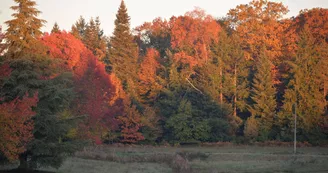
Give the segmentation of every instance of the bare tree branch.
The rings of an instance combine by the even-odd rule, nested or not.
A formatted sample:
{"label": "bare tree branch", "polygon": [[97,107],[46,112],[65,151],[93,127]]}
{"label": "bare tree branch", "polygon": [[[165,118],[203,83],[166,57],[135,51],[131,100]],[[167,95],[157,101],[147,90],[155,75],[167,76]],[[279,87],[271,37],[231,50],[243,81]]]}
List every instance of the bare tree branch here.
{"label": "bare tree branch", "polygon": [[188,78],[186,78],[186,79],[191,86],[196,90],[203,95],[204,95],[202,91],[197,88],[190,82]]}

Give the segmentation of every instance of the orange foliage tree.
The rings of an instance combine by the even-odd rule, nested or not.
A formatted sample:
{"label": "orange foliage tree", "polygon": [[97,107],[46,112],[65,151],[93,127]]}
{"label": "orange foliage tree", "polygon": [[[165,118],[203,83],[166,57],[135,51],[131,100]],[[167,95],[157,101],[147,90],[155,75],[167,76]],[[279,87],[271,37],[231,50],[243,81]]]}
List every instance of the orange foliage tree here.
{"label": "orange foliage tree", "polygon": [[33,139],[33,122],[31,119],[36,113],[32,109],[32,107],[35,107],[38,101],[38,96],[36,92],[33,97],[29,97],[26,95],[21,99],[17,98],[9,102],[4,103],[0,104],[0,151],[11,161],[17,160],[19,155],[20,154],[26,151],[27,144]]}
{"label": "orange foliage tree", "polygon": [[317,43],[323,42],[328,42],[328,22],[327,24],[328,18],[328,9],[318,8],[313,8],[315,9],[307,10],[302,10],[299,15],[295,18],[295,25],[297,32],[298,30],[299,33],[306,24],[316,40]]}
{"label": "orange foliage tree", "polygon": [[156,99],[156,95],[158,94],[162,87],[160,83],[159,78],[156,73],[159,67],[160,69],[160,65],[157,60],[158,59],[160,58],[159,52],[154,49],[150,48],[151,49],[147,49],[147,52],[145,57],[140,66],[139,73],[138,71],[139,83],[138,88],[139,94],[141,97],[141,101],[144,103],[148,102],[152,102]]}
{"label": "orange foliage tree", "polygon": [[315,9],[307,10],[302,10],[298,16],[294,19],[293,24],[291,27],[291,30],[297,33],[299,33],[305,28],[307,28],[311,33],[315,40],[315,42],[318,46],[316,47],[318,48],[317,52],[321,54],[320,57],[320,66],[319,66],[321,74],[320,82],[323,95],[325,98],[326,111],[328,112],[328,102],[327,104],[328,96],[328,73],[326,69],[328,68],[328,13],[328,9],[318,8],[313,8]]}
{"label": "orange foliage tree", "polygon": [[210,45],[212,41],[218,41],[218,34],[221,29],[220,25],[216,22],[212,16],[206,15],[204,11],[198,8],[191,12],[187,12],[184,16],[172,17],[170,21],[171,29],[171,45],[173,49],[179,54],[175,56],[176,61],[180,61],[184,63],[188,64],[192,67],[199,64],[200,65],[209,62],[209,55]]}
{"label": "orange foliage tree", "polygon": [[231,9],[228,14],[227,19],[227,23],[230,27],[234,28],[239,35],[241,39],[243,47],[246,52],[247,59],[255,59],[259,56],[261,48],[264,44],[267,49],[267,53],[270,59],[278,58],[281,54],[280,50],[282,45],[281,40],[284,27],[283,28],[279,21],[288,11],[287,7],[286,7],[281,3],[270,2],[266,0],[254,0],[247,4],[238,5],[235,9]]}
{"label": "orange foliage tree", "polygon": [[288,26],[287,23],[280,21],[285,14],[287,14],[288,10],[286,6],[281,3],[272,2],[265,0],[254,0],[247,4],[238,5],[235,9],[231,9],[227,15],[227,25],[234,29],[239,36],[241,40],[243,51],[244,49],[245,58],[251,60],[257,60],[260,56],[261,47],[264,46],[266,47],[266,54],[273,63],[274,64],[271,69],[274,76],[274,83],[279,85],[280,81],[277,67],[281,63],[279,59],[282,58],[282,50],[283,44],[284,32]]}
{"label": "orange foliage tree", "polygon": [[47,33],[41,38],[41,42],[48,47],[48,54],[55,59],[61,60],[63,61],[61,64],[65,70],[75,70],[77,65],[81,65],[81,53],[85,52],[86,48],[82,42],[74,37],[73,35],[64,31],[62,32],[58,32],[49,34]]}

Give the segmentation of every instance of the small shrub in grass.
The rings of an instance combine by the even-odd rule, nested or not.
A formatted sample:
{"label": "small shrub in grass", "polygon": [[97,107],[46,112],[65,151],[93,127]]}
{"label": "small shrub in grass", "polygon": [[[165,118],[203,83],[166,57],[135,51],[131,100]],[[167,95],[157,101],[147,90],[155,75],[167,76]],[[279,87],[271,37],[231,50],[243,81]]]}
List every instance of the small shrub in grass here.
{"label": "small shrub in grass", "polygon": [[172,170],[173,168],[173,172],[178,173],[190,173],[191,171],[191,167],[189,161],[183,157],[179,154],[176,154],[173,159],[171,165]]}

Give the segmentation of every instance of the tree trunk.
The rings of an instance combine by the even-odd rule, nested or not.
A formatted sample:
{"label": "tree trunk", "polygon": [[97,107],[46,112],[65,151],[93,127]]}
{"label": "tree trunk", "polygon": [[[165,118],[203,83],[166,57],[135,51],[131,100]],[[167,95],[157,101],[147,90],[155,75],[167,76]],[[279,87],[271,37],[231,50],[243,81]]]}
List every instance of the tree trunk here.
{"label": "tree trunk", "polygon": [[22,153],[19,157],[20,164],[18,168],[18,169],[25,170],[29,169],[29,168],[27,160],[27,153]]}
{"label": "tree trunk", "polygon": [[220,68],[220,103],[222,107],[223,101],[223,79],[222,81],[223,77],[222,66]]}
{"label": "tree trunk", "polygon": [[208,55],[205,43],[204,44],[204,39],[202,39],[203,41],[203,50],[205,54],[205,64],[209,63],[208,62]]}
{"label": "tree trunk", "polygon": [[328,109],[327,101],[326,96],[327,98],[327,85],[328,85],[326,81],[324,81],[324,88],[323,86],[324,90],[324,93],[323,93],[325,104],[325,111],[328,111],[327,109]]}

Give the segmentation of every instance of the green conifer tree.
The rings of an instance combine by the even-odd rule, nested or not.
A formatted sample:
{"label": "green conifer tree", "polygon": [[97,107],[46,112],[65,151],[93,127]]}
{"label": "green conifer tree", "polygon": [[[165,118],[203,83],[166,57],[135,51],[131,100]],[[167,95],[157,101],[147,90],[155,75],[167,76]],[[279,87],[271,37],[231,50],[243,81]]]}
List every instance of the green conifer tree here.
{"label": "green conifer tree", "polygon": [[78,118],[74,117],[68,110],[71,102],[74,97],[72,75],[71,73],[64,73],[55,78],[44,82],[43,86],[39,90],[39,102],[37,106],[37,113],[34,120],[34,140],[29,144],[28,151],[26,154],[30,160],[27,159],[28,165],[31,168],[47,167],[50,166],[58,169],[60,167],[67,155],[72,154],[82,145],[81,141],[74,139],[69,136],[69,132],[76,127]]}
{"label": "green conifer tree", "polygon": [[96,31],[96,27],[95,22],[93,18],[92,17],[87,25],[86,26],[85,33],[84,37],[85,36],[83,40],[86,46],[91,50],[93,50],[95,45],[98,38],[98,33]]}
{"label": "green conifer tree", "polygon": [[321,90],[321,85],[322,71],[320,59],[322,54],[318,50],[318,46],[310,31],[305,27],[301,33],[296,54],[293,61],[289,63],[291,67],[290,79],[285,92],[283,109],[279,116],[279,122],[281,129],[286,129],[285,136],[287,138],[292,135],[292,129],[294,126],[293,104],[297,105],[296,106],[298,134],[300,140],[305,140],[314,142],[314,139],[320,139],[320,136],[318,124],[322,119],[321,115],[323,115],[325,108],[325,98]]}
{"label": "green conifer tree", "polygon": [[27,93],[31,94],[38,92],[39,101],[35,109],[37,113],[33,118],[34,128],[33,132],[34,138],[27,146],[27,151],[23,153],[19,156],[20,162],[20,168],[25,169],[43,166],[50,166],[58,168],[67,154],[73,152],[76,148],[75,141],[66,136],[68,132],[74,124],[73,121],[66,116],[62,116],[62,112],[68,107],[73,95],[72,88],[72,75],[67,73],[62,74],[55,61],[46,56],[44,47],[38,40],[41,35],[40,28],[45,21],[35,18],[40,12],[34,7],[36,3],[30,0],[15,0],[19,5],[11,7],[19,13],[13,13],[14,19],[6,22],[8,24],[8,28],[6,37],[8,45],[8,51],[5,58],[6,63],[8,63],[12,70],[10,76],[4,80],[0,90],[0,96],[4,102],[10,101],[17,97],[21,97]]}
{"label": "green conifer tree", "polygon": [[62,112],[67,109],[73,97],[72,75],[69,73],[64,73],[52,79],[46,80],[42,79],[47,77],[51,74],[43,69],[49,69],[50,64],[53,63],[49,60],[44,60],[48,57],[44,57],[42,61],[32,61],[28,59],[17,59],[10,61],[10,66],[13,70],[8,78],[4,82],[1,89],[1,93],[0,97],[4,98],[5,102],[10,101],[17,97],[21,97],[27,93],[32,94],[38,92],[39,101],[35,109],[37,113],[33,118],[34,124],[34,128],[33,132],[34,138],[27,146],[27,151],[19,156],[20,160],[20,168],[25,169],[34,168],[42,166],[50,166],[58,168],[63,161],[67,153],[71,153],[77,149],[76,141],[67,137],[68,132],[72,129],[75,124],[74,117],[63,116]]}
{"label": "green conifer tree", "polygon": [[130,31],[130,24],[129,22],[130,18],[127,13],[127,9],[125,5],[124,1],[122,1],[117,14],[115,22],[115,27],[113,35],[110,39],[110,43],[111,47],[109,49],[109,62],[108,66],[111,66],[112,71],[115,73],[122,82],[124,89],[131,95],[135,95],[133,90],[135,81],[137,79],[136,72],[138,53],[137,45],[134,41],[134,38]]}
{"label": "green conifer tree", "polygon": [[99,60],[103,60],[106,55],[106,43],[105,38],[104,38],[102,29],[100,27],[100,21],[98,16],[95,21],[92,17],[86,27],[84,38],[83,40],[84,44],[88,47]]}
{"label": "green conifer tree", "polygon": [[73,35],[77,38],[83,41],[85,36],[85,32],[87,24],[85,20],[81,15],[80,17],[72,27],[71,30],[72,35]]}
{"label": "green conifer tree", "polygon": [[271,71],[271,62],[265,54],[266,49],[262,48],[261,55],[259,59],[257,60],[255,68],[255,74],[253,80],[252,88],[251,93],[251,98],[253,102],[250,108],[250,111],[254,117],[258,121],[260,138],[261,136],[263,140],[267,138],[274,123],[275,112],[277,105],[275,97],[276,91],[273,82],[273,77]]}

